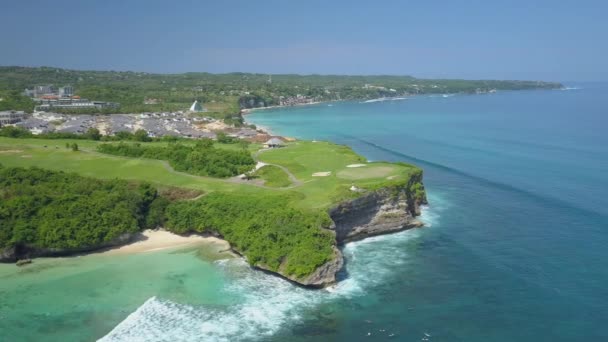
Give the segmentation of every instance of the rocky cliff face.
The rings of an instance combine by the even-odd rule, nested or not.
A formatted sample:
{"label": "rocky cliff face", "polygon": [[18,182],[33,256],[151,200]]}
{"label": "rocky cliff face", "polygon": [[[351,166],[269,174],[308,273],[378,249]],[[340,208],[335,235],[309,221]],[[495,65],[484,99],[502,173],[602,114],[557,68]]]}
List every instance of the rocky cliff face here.
{"label": "rocky cliff face", "polygon": [[61,248],[40,248],[31,246],[23,245],[8,247],[0,250],[0,262],[15,262],[20,259],[43,257],[52,257],[72,255],[78,253],[84,253],[106,248],[118,246],[126,244],[131,241],[133,234],[126,233],[109,242],[94,246],[89,246],[78,248],[69,249]]}
{"label": "rocky cliff face", "polygon": [[336,247],[333,248],[334,253],[334,257],[329,261],[319,267],[311,274],[303,278],[296,278],[292,276],[283,274],[280,269],[277,273],[276,271],[271,271],[263,265],[255,265],[255,268],[273,274],[278,275],[297,284],[307,287],[314,288],[322,288],[329,285],[337,283],[336,275],[343,267],[344,260],[341,251]]}
{"label": "rocky cliff face", "polygon": [[367,193],[360,197],[349,201],[343,202],[331,209],[329,213],[335,224],[336,238],[338,245],[372,236],[396,232],[410,228],[423,226],[421,222],[414,218],[420,214],[420,205],[426,203],[426,198],[420,175],[411,178],[407,185],[388,187]]}
{"label": "rocky cliff face", "polygon": [[[329,214],[334,222],[332,229],[336,232],[336,241],[338,245],[372,236],[391,233],[422,226],[423,224],[414,218],[420,215],[420,205],[427,203],[426,196],[422,182],[422,171],[412,176],[407,184],[385,187],[374,191],[370,191],[355,199],[343,202],[329,210]],[[322,287],[337,283],[336,275],[341,269],[344,263],[342,254],[339,249],[335,248],[335,258],[320,267],[311,275],[304,279],[289,279],[303,285],[313,287]]]}

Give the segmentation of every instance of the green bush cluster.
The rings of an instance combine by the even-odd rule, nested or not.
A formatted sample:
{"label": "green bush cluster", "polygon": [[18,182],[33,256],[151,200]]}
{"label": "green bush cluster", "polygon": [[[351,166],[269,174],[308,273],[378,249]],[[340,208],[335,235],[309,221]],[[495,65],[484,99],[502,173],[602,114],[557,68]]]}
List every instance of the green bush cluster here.
{"label": "green bush cluster", "polygon": [[11,110],[22,110],[30,113],[33,111],[35,104],[33,100],[23,95],[20,90],[15,89],[11,89],[7,91],[0,90],[0,98],[3,98],[0,102],[0,111]]}
{"label": "green bush cluster", "polygon": [[134,233],[147,226],[154,227],[158,222],[154,215],[158,216],[157,192],[154,188],[145,183],[137,185],[121,180],[99,180],[80,176],[70,173],[50,171],[37,168],[8,168],[0,166],[0,247],[26,245],[41,248],[54,248],[73,249],[98,246],[111,241],[126,233]]}
{"label": "green bush cluster", "polygon": [[250,263],[297,278],[305,277],[332,258],[335,238],[332,232],[321,228],[330,226],[331,221],[326,212],[300,209],[290,206],[293,199],[286,195],[265,196],[215,192],[194,201],[190,200],[173,201],[158,195],[157,190],[146,183],[137,184],[121,180],[101,180],[84,177],[71,173],[51,171],[38,168],[8,168],[0,166],[0,248],[11,246],[26,246],[38,248],[80,249],[97,247],[112,241],[126,233],[134,233],[146,228],[165,227],[176,234],[195,233],[219,233],[238,251],[247,257]]}
{"label": "green bush cluster", "polygon": [[166,228],[178,234],[191,232],[206,233],[219,233],[238,251],[247,257],[248,262],[252,265],[263,266],[274,271],[280,270],[285,274],[299,278],[309,275],[319,266],[330,260],[333,255],[332,245],[336,242],[333,233],[319,227],[328,227],[331,223],[329,216],[324,211],[308,211],[294,208],[289,204],[290,200],[287,196],[260,196],[229,193],[212,193],[196,201],[183,201],[170,204],[166,211]]}
{"label": "green bush cluster", "polygon": [[193,146],[188,146],[177,143],[169,144],[165,147],[159,146],[145,146],[137,143],[133,144],[122,143],[116,144],[102,144],[97,147],[99,152],[121,156],[167,160],[175,170],[181,171],[203,176],[207,176],[223,178],[234,176],[244,173],[250,170],[255,166],[255,162],[250,153],[244,150],[231,150],[214,148],[212,139],[201,139]]}

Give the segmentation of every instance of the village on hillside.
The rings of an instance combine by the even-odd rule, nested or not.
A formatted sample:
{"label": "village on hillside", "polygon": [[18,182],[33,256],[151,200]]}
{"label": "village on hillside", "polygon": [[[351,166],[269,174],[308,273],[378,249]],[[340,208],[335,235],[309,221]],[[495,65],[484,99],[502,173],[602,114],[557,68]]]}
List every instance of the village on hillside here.
{"label": "village on hillside", "polygon": [[[264,142],[273,137],[262,130],[257,129],[253,126],[236,127],[225,123],[219,119],[203,115],[207,111],[200,102],[195,100],[190,107],[183,110],[170,112],[147,112],[135,114],[68,114],[55,112],[55,110],[64,110],[88,108],[119,108],[120,104],[107,102],[93,101],[74,95],[74,88],[68,85],[61,87],[55,87],[51,85],[43,85],[24,90],[24,94],[32,99],[37,104],[33,113],[29,114],[22,111],[0,111],[0,127],[8,125],[23,128],[35,135],[47,133],[63,133],[82,134],[91,128],[98,129],[102,135],[112,135],[121,131],[133,133],[139,130],[144,130],[151,137],[174,136],[188,138],[216,138],[218,132],[222,132],[228,136],[253,142]],[[153,99],[144,99],[144,103],[151,103],[159,100]]]}

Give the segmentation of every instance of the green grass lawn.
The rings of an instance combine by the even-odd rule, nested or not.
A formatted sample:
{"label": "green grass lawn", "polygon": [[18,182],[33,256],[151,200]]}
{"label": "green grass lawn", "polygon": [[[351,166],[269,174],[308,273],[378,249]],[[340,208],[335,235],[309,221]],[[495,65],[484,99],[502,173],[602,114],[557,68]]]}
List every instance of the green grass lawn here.
{"label": "green grass lawn", "polygon": [[289,180],[289,176],[280,168],[276,166],[272,165],[266,165],[255,171],[254,175],[264,180],[264,186],[275,187],[279,188],[282,187],[287,187],[291,185],[291,181]]}
{"label": "green grass lawn", "polygon": [[[409,170],[416,167],[400,164],[384,163],[380,162],[368,163],[363,157],[358,155],[349,147],[326,142],[299,141],[289,144],[285,147],[264,151],[258,154],[258,159],[263,162],[281,165],[287,168],[299,180],[305,183],[296,190],[305,196],[299,204],[306,207],[319,208],[329,207],[339,201],[357,196],[356,192],[350,191],[350,187],[354,185],[359,188],[368,189],[375,188],[381,185],[407,181],[409,177]],[[319,177],[312,176],[320,172],[330,172],[329,176]],[[355,164],[367,164],[362,167],[352,168],[346,167]]]}
{"label": "green grass lawn", "polygon": [[34,166],[54,170],[74,172],[86,176],[101,178],[117,178],[146,181],[157,184],[195,189],[207,191],[224,191],[257,192],[266,190],[240,184],[231,183],[220,179],[202,177],[171,171],[166,162],[157,160],[130,158],[107,155],[96,152],[95,148],[98,142],[82,140],[76,141],[81,150],[77,152],[65,148],[65,142],[71,143],[75,140],[12,139],[0,137],[0,163],[6,166],[19,166],[23,167]]}
{"label": "green grass lawn", "polygon": [[[136,158],[118,157],[96,152],[96,146],[101,142],[82,140],[16,139],[0,137],[0,163],[6,166],[35,166],[48,169],[75,172],[82,175],[99,178],[117,178],[146,181],[155,184],[195,189],[207,192],[217,191],[256,194],[291,193],[296,205],[306,208],[327,208],[344,199],[355,197],[359,194],[349,190],[352,185],[365,189],[372,189],[384,185],[407,181],[411,169],[416,167],[399,164],[383,163],[368,163],[348,147],[325,142],[296,141],[283,148],[262,151],[256,156],[260,161],[285,167],[301,182],[288,189],[283,188],[291,184],[287,174],[279,168],[266,168],[261,176],[266,182],[267,187],[263,188],[252,184],[241,184],[222,179],[196,176],[174,171],[165,161]],[[64,146],[74,142],[79,145],[80,151],[74,152]],[[215,144],[219,148],[239,148],[236,144],[229,145]],[[327,177],[314,177],[313,173],[330,172]],[[249,148],[252,152],[259,149],[259,145],[252,144]],[[362,167],[352,168],[346,167],[353,164],[367,164]]]}

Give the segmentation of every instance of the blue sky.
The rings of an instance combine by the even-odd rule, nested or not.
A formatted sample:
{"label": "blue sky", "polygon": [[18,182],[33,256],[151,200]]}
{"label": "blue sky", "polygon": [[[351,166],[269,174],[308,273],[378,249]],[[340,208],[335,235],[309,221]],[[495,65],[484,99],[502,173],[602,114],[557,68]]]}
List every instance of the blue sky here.
{"label": "blue sky", "polygon": [[75,69],[128,70],[168,73],[192,71],[225,72],[239,71],[273,73],[367,74],[405,74],[423,77],[506,79],[576,80],[581,81],[608,80],[608,1],[420,1],[178,1],[133,0],[113,1],[16,1],[0,0],[0,28],[1,36],[0,65],[55,66]]}

